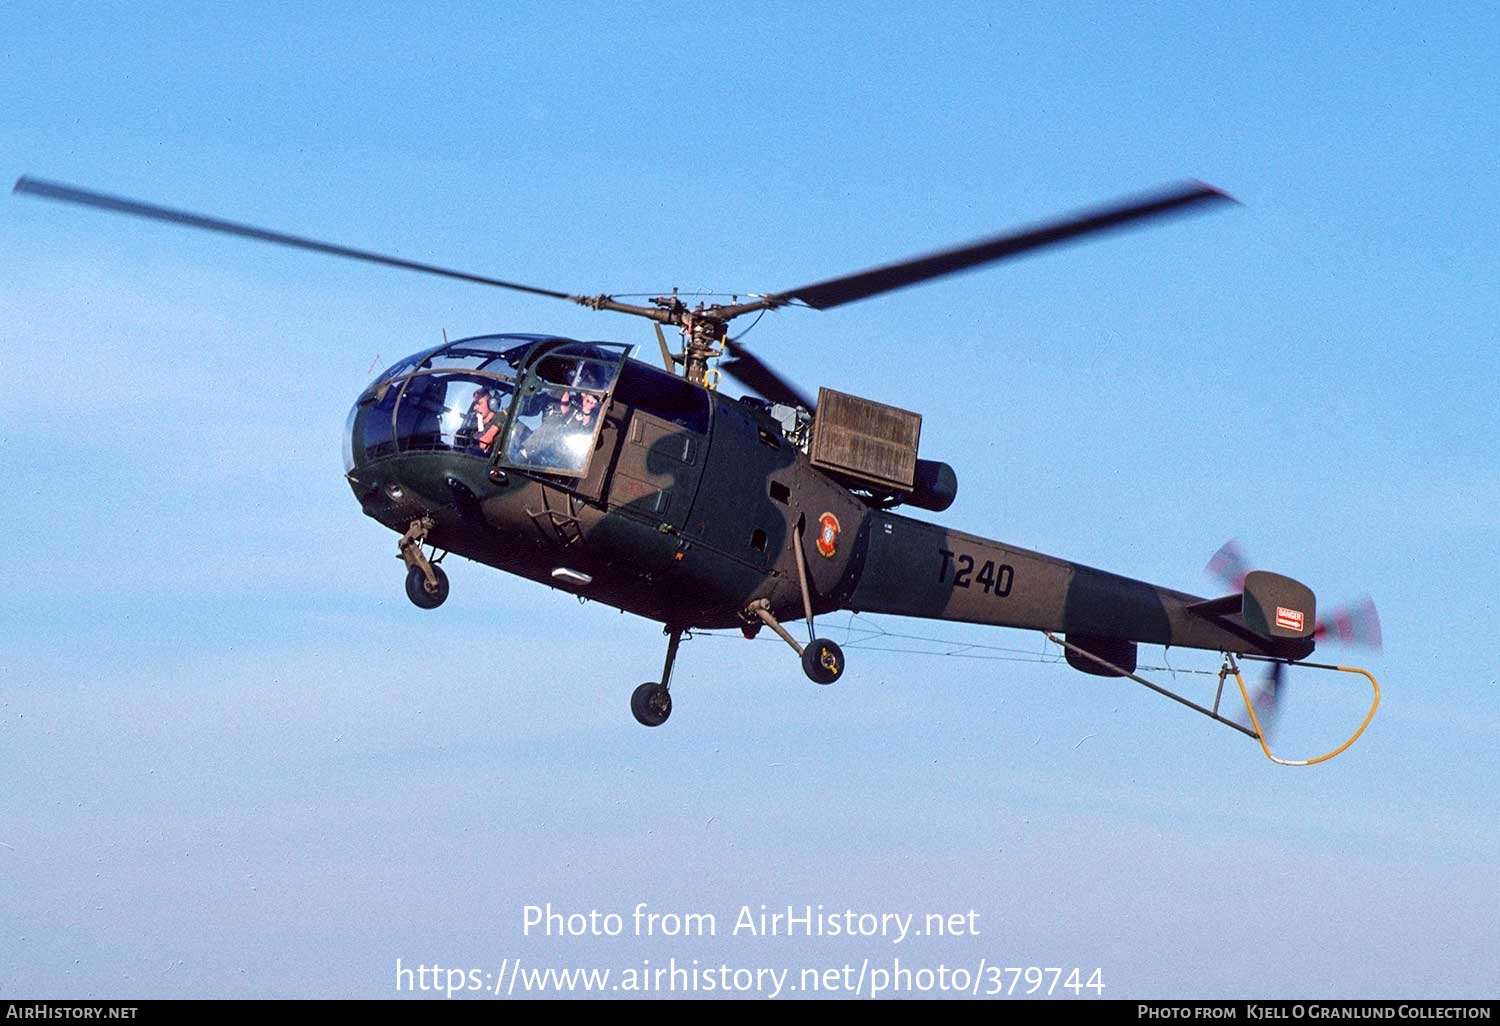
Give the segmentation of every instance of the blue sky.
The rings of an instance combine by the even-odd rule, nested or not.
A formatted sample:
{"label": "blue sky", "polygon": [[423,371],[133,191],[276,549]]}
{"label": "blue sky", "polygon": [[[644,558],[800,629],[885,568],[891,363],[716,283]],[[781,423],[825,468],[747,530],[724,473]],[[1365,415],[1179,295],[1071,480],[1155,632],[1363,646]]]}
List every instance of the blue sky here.
{"label": "blue sky", "polygon": [[[436,614],[406,602],[392,534],[361,516],[339,473],[343,417],[372,369],[448,336],[522,330],[653,344],[643,324],[549,301],[8,197],[0,221],[0,350],[16,384],[0,412],[0,460],[13,560],[0,621],[0,994],[31,997],[394,996],[395,961],[496,971],[506,957],[534,966],[622,968],[674,958],[739,966],[990,965],[1101,968],[1106,997],[1494,995],[1497,676],[1489,653],[1500,502],[1496,415],[1500,21],[1490,5],[1245,6],[444,5],[417,15],[359,5],[244,5],[208,13],[172,6],[16,4],[0,16],[4,168],[569,292],[773,291],[961,241],[1191,176],[1224,188],[1244,205],[1054,251],[839,309],[768,314],[746,340],[789,376],[924,412],[923,453],[958,468],[961,495],[942,523],[1174,587],[1214,595],[1202,565],[1226,538],[1315,589],[1324,608],[1371,593],[1382,611],[1385,653],[1320,653],[1371,667],[1385,689],[1376,721],[1348,754],[1313,770],[1273,767],[1252,743],[1138,688],[1045,664],[856,651],[836,688],[810,686],[782,645],[700,637],[682,647],[671,723],[649,732],[629,718],[629,690],[660,672],[656,626],[472,564],[450,564],[454,595]],[[866,941],[728,936],[741,905],[979,914],[980,936]],[[720,935],[696,940],[523,936],[522,909],[549,902],[564,910],[713,912]],[[1293,679],[1287,741],[1309,754],[1359,709],[1358,690],[1310,675]],[[1041,653],[1034,635],[885,620],[884,628]],[[1171,653],[1174,668],[1212,668],[1213,658]]]}

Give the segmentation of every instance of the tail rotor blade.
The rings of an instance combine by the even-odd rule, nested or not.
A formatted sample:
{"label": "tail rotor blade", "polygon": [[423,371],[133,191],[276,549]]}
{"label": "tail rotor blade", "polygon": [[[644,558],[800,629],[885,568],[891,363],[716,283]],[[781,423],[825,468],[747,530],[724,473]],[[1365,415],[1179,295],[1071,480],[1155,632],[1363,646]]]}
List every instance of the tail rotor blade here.
{"label": "tail rotor blade", "polygon": [[1243,590],[1244,581],[1250,567],[1243,555],[1237,540],[1231,539],[1222,546],[1209,561],[1205,569],[1208,573],[1222,582],[1233,591]]}
{"label": "tail rotor blade", "polygon": [[1251,696],[1256,721],[1259,725],[1262,736],[1267,738],[1274,732],[1282,702],[1286,693],[1285,672],[1286,664],[1280,661],[1272,662],[1270,672],[1265,679],[1255,690]]}
{"label": "tail rotor blade", "polygon": [[[1380,620],[1373,600],[1367,596],[1356,602],[1327,612],[1316,622],[1313,637],[1319,640],[1337,641],[1342,644],[1360,647],[1379,652],[1383,646]],[[1208,562],[1205,571],[1235,591],[1243,590],[1245,579],[1251,568],[1243,553],[1237,540],[1230,540],[1223,545]]]}
{"label": "tail rotor blade", "polygon": [[1327,638],[1345,644],[1366,648],[1378,652],[1382,650],[1383,644],[1380,620],[1373,599],[1366,597],[1355,603],[1336,609],[1326,614],[1315,626],[1314,637],[1320,640]]}

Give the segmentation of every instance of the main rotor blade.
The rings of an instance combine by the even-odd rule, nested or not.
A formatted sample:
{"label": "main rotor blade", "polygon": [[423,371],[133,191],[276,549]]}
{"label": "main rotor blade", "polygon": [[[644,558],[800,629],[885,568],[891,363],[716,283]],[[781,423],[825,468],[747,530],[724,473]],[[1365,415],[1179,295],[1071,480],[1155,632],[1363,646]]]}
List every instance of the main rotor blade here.
{"label": "main rotor blade", "polygon": [[12,191],[179,225],[213,231],[348,258],[554,298],[571,299],[567,293],[534,287],[318,241],[297,236],[90,191],[58,183],[23,176],[16,181]]}
{"label": "main rotor blade", "polygon": [[744,349],[726,341],[725,348],[733,358],[719,362],[720,369],[768,400],[787,405],[799,405],[810,411],[815,410],[815,405],[798,390],[758,358]]}
{"label": "main rotor blade", "polygon": [[1091,234],[1106,231],[1180,211],[1199,204],[1236,201],[1218,189],[1200,182],[1189,182],[1172,187],[1160,193],[1085,212],[1054,221],[947,250],[796,288],[776,295],[775,301],[799,300],[814,309],[826,309]]}

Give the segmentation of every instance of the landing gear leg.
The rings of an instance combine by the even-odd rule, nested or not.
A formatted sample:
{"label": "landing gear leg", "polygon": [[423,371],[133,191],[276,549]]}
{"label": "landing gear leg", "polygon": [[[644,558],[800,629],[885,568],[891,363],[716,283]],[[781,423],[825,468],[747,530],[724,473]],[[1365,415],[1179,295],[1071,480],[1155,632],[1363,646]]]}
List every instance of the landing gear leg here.
{"label": "landing gear leg", "polygon": [[774,631],[799,654],[804,672],[808,678],[819,684],[832,684],[840,678],[844,670],[844,658],[840,647],[832,641],[815,638],[805,647],[798,643],[770,611],[769,600],[759,599],[749,605],[742,615],[748,618],[756,618]]}
{"label": "landing gear leg", "polygon": [[841,649],[835,643],[816,637],[811,594],[808,581],[805,551],[802,546],[802,539],[805,527],[805,518],[800,518],[792,540],[805,616],[807,621],[810,644],[800,652],[801,660],[805,675],[814,682],[823,685],[832,684],[840,678],[844,669],[844,658]]}
{"label": "landing gear leg", "polygon": [[433,609],[441,605],[448,597],[449,585],[445,572],[424,553],[423,547],[428,534],[436,524],[432,517],[425,515],[419,519],[413,520],[398,544],[399,556],[407,565],[406,590],[409,599],[420,608]]}
{"label": "landing gear leg", "polygon": [[638,686],[631,696],[631,710],[638,722],[647,727],[659,726],[668,719],[672,706],[669,690],[670,680],[683,630],[679,627],[670,627],[666,629],[669,639],[661,682],[647,682]]}

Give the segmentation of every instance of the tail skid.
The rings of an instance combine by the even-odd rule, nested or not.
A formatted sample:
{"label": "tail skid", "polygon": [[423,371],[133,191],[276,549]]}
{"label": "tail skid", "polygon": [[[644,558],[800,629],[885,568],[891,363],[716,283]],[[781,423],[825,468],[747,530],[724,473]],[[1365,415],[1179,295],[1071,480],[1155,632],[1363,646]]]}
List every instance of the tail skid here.
{"label": "tail skid", "polygon": [[[1218,685],[1212,707],[1205,707],[1169,689],[1144,678],[1129,669],[1113,664],[1095,653],[1048,632],[1043,632],[1047,639],[1066,651],[1071,662],[1074,657],[1096,663],[1111,676],[1125,677],[1175,701],[1215,721],[1255,739],[1269,760],[1282,766],[1308,766],[1327,761],[1342,753],[1354,744],[1372,721],[1380,701],[1379,684],[1367,670],[1328,664],[1289,661],[1247,654],[1241,658],[1300,668],[1359,674],[1366,678],[1372,687],[1373,697],[1371,706],[1356,730],[1340,745],[1327,753],[1304,760],[1283,759],[1271,751],[1261,722],[1234,655],[1226,652],[1218,675]],[[1232,674],[1253,726],[1249,728],[1220,713],[1226,679]]]}
{"label": "tail skid", "polygon": [[[1355,743],[1371,722],[1380,702],[1380,689],[1377,681],[1368,671],[1358,668],[1316,663],[1292,663],[1284,664],[1304,668],[1358,674],[1366,678],[1372,687],[1372,704],[1359,726],[1341,745],[1322,755],[1307,760],[1289,760],[1278,757],[1270,749],[1245,683],[1233,656],[1226,655],[1224,664],[1220,671],[1220,691],[1227,674],[1233,673],[1243,700],[1255,729],[1255,736],[1267,758],[1280,765],[1291,766],[1308,766],[1327,761],[1342,753]],[[1246,659],[1261,659],[1252,655],[1246,655]]]}

